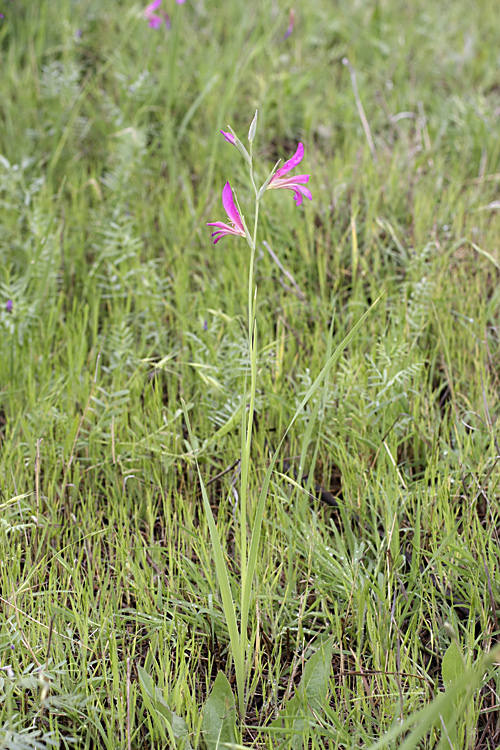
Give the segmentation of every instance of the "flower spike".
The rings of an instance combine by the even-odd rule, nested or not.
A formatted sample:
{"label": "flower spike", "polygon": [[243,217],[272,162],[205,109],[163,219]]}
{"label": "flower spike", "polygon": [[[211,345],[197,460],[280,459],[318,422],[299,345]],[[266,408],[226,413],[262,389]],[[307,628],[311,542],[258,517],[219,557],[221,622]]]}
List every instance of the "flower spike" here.
{"label": "flower spike", "polygon": [[304,155],[304,148],[302,143],[299,143],[295,153],[282,167],[277,170],[270,181],[267,189],[277,189],[282,188],[294,190],[294,200],[299,207],[305,197],[312,201],[312,195],[309,189],[303,186],[309,181],[310,175],[299,175],[288,177],[283,177],[286,175],[301,162]]}
{"label": "flower spike", "polygon": [[230,223],[228,224],[221,222],[207,223],[207,226],[212,226],[218,228],[212,235],[215,245],[223,236],[231,234],[246,237],[245,231],[241,217],[234,202],[232,190],[229,181],[224,186],[222,193],[222,202]]}

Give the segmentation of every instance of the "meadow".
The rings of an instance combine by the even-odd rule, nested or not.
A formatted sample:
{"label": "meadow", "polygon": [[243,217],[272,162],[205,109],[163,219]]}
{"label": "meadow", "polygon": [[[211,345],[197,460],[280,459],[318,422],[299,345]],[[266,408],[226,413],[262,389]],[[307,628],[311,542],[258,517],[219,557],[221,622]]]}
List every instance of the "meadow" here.
{"label": "meadow", "polygon": [[[0,24],[0,748],[154,749],[159,748],[494,749],[500,745],[499,605],[500,601],[500,435],[500,286],[500,63],[496,1],[314,0],[291,7],[283,0],[163,0],[156,29],[149,24],[142,4],[100,0],[2,1]],[[261,202],[254,257],[242,236],[224,236],[215,246],[207,223],[227,220],[220,195],[229,180],[250,225],[252,193],[244,157],[219,132],[233,130],[244,145],[256,110],[259,116],[252,151],[259,185],[304,145],[299,172],[308,174],[312,199],[297,207],[289,190],[267,190]],[[248,277],[252,254],[258,336],[250,336]],[[242,670],[239,674],[235,634],[239,632]]]}

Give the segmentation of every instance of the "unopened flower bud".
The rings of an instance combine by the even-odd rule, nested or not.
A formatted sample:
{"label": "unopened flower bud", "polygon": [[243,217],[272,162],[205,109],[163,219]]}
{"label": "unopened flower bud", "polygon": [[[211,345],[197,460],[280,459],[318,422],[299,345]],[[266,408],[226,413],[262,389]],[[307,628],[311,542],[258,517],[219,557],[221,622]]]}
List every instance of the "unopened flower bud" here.
{"label": "unopened flower bud", "polygon": [[258,115],[258,111],[256,110],[255,114],[250,126],[248,135],[248,139],[251,145],[253,143],[255,136],[256,132]]}

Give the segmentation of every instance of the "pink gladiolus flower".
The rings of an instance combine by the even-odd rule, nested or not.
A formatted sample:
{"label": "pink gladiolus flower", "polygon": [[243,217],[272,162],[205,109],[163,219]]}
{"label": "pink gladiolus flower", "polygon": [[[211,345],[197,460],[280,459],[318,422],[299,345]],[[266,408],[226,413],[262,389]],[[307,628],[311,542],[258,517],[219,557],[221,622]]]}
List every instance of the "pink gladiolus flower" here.
{"label": "pink gladiolus flower", "polygon": [[220,132],[221,132],[227,142],[232,143],[230,144],[235,145],[236,141],[235,142],[235,137],[230,133],[224,132],[226,131],[221,130]]}
{"label": "pink gladiolus flower", "polygon": [[294,200],[299,207],[305,197],[312,201],[312,195],[309,189],[303,186],[309,181],[310,175],[298,175],[285,178],[284,176],[301,162],[304,154],[304,148],[302,143],[299,142],[297,150],[293,157],[286,162],[283,166],[276,171],[269,184],[267,189],[275,189],[284,188],[294,190]]}
{"label": "pink gladiolus flower", "polygon": [[208,226],[216,227],[218,229],[212,235],[215,245],[223,236],[231,234],[246,237],[241,217],[234,202],[232,190],[228,181],[224,187],[222,193],[222,202],[230,223],[226,224],[222,222],[207,223]]}
{"label": "pink gladiolus flower", "polygon": [[144,9],[144,16],[149,23],[149,27],[156,29],[160,27],[164,23],[169,27],[169,22],[168,15],[165,14],[159,15],[154,12],[158,9],[161,4],[162,0],[154,0]]}

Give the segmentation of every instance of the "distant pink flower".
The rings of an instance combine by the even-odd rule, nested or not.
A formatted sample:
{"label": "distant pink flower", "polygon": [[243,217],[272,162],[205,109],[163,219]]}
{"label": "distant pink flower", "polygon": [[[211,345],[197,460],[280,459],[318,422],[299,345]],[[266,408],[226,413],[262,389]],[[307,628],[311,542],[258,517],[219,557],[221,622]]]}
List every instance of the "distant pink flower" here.
{"label": "distant pink flower", "polygon": [[289,24],[287,29],[283,37],[283,39],[288,39],[286,38],[290,37],[293,32],[295,20],[295,11],[292,7],[290,10],[289,20]]}
{"label": "distant pink flower", "polygon": [[294,200],[299,207],[305,197],[312,201],[312,195],[309,189],[303,186],[309,181],[310,175],[298,175],[285,178],[283,177],[301,162],[304,154],[304,148],[302,143],[299,143],[297,150],[293,157],[286,162],[283,166],[276,171],[269,184],[267,189],[273,189],[286,188],[294,191]]}
{"label": "distant pink flower", "polygon": [[161,15],[156,14],[155,12],[161,4],[162,0],[154,0],[144,9],[144,16],[149,23],[149,27],[156,29],[160,27],[164,22],[167,27],[171,26],[168,15],[162,12]]}
{"label": "distant pink flower", "polygon": [[226,224],[222,222],[208,223],[206,225],[218,228],[211,236],[215,237],[214,244],[216,244],[223,236],[231,234],[246,237],[241,217],[234,202],[232,190],[228,181],[224,187],[222,193],[222,202],[230,223]]}
{"label": "distant pink flower", "polygon": [[[5,16],[4,17],[3,13],[0,13],[0,18],[4,18]],[[185,0],[181,0],[183,1]]]}
{"label": "distant pink flower", "polygon": [[225,140],[233,145],[237,144],[236,143],[235,137],[230,133],[224,132],[226,131],[221,130],[220,132],[221,132],[225,139]]}
{"label": "distant pink flower", "polygon": [[[154,0],[144,9],[144,16],[149,23],[149,27],[157,29],[164,23],[167,28],[170,29],[171,23],[168,13],[161,11],[158,14],[154,12],[160,7],[162,0]],[[184,4],[185,0],[176,0],[176,4]]]}

